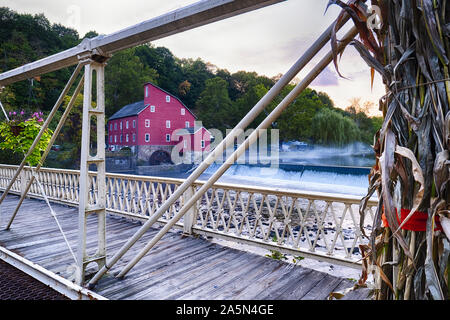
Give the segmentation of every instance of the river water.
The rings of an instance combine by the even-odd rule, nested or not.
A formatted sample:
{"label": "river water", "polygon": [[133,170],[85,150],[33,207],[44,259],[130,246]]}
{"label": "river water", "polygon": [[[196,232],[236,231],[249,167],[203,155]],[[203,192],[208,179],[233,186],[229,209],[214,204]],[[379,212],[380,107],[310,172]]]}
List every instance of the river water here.
{"label": "river water", "polygon": [[[257,161],[247,154],[238,159],[238,163],[231,166],[219,180],[219,182],[242,184],[246,185],[293,189],[295,190],[332,193],[363,196],[367,193],[368,183],[368,174],[375,161],[374,155],[370,146],[359,143],[340,148],[328,148],[316,146],[312,147],[300,147],[294,144],[283,145],[277,154],[263,157],[259,155]],[[184,172],[161,172],[156,174],[157,176],[177,178],[186,178],[195,169],[195,165],[192,169]],[[199,180],[207,180],[220,167],[221,163],[214,163],[200,176]]]}

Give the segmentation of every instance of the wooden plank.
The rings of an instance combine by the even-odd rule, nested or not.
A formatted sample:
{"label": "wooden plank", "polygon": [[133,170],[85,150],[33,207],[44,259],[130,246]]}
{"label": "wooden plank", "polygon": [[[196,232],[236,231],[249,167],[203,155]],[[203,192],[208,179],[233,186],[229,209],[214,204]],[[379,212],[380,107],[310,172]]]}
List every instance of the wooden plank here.
{"label": "wooden plank", "polygon": [[[243,262],[244,267],[248,265],[248,269],[243,267],[233,273],[234,276],[227,281],[219,285],[215,285],[214,289],[210,290],[202,290],[205,288],[199,288],[191,292],[187,295],[182,297],[184,299],[194,298],[203,299],[208,299],[210,296],[217,300],[223,300],[234,299],[235,296],[256,281],[260,281],[262,279],[268,274],[272,272],[274,268],[278,267],[278,262],[264,257],[249,254]],[[248,261],[254,262],[254,264],[249,264]]]}
{"label": "wooden plank", "polygon": [[335,288],[339,286],[339,285],[344,279],[336,277],[329,275],[331,274],[326,274],[324,278],[315,285],[312,289],[302,296],[292,296],[293,299],[310,300],[328,300],[330,292],[333,292]]}
{"label": "wooden plank", "polygon": [[272,289],[269,289],[285,275],[291,271],[291,266],[283,262],[274,260],[275,264],[272,265],[272,270],[256,281],[250,284],[245,288],[239,292],[237,292],[233,299],[242,300],[240,299],[250,300],[255,299],[262,300],[262,296],[265,295],[266,291]]}
{"label": "wooden plank", "polygon": [[178,299],[188,300],[191,299],[215,299],[213,300],[224,299],[220,296],[226,291],[231,291],[242,284],[243,280],[250,278],[252,274],[257,274],[259,273],[254,271],[259,268],[263,269],[264,258],[262,257],[250,254],[240,256],[239,262],[224,266],[226,271],[224,272],[222,277],[218,277],[212,281],[205,283],[203,286],[196,288],[176,297]]}
{"label": "wooden plank", "polygon": [[[179,231],[169,232],[161,240],[123,280],[116,279],[113,275],[123,268],[134,255],[158,232],[158,228],[151,228],[97,285],[95,291],[109,299],[188,299],[192,300],[211,299],[215,300],[268,299],[327,299],[330,292],[353,286],[351,281],[254,254],[221,246],[201,238],[191,237],[182,237]],[[0,241],[36,263],[64,277],[69,276],[67,267],[74,263],[45,202],[26,198],[21,212],[10,231],[0,231]],[[107,254],[110,258],[142,224],[138,222],[131,222],[126,219],[107,216]],[[70,244],[75,248],[77,237],[77,208],[58,204],[52,204]],[[89,252],[96,248],[96,216],[88,218],[88,240],[87,247]],[[13,210],[18,197],[7,196],[2,206],[2,210]],[[344,299],[364,299],[364,291],[356,291],[348,294]],[[87,272],[93,272],[96,268],[92,265]]]}
{"label": "wooden plank", "polygon": [[[137,294],[144,289],[154,285],[160,281],[157,278],[152,276],[159,270],[168,266],[173,265],[182,272],[182,267],[185,260],[193,262],[185,268],[190,268],[195,267],[195,263],[201,263],[201,260],[193,258],[194,257],[205,253],[205,256],[211,255],[210,251],[210,247],[202,247],[201,249],[193,247],[191,251],[184,251],[183,254],[179,254],[170,259],[164,259],[169,249],[164,250],[159,253],[154,252],[145,257],[142,268],[136,268],[136,271],[127,275],[123,280],[115,279],[115,281],[108,284],[112,287],[107,287],[102,283],[99,282],[97,291],[98,290],[105,296],[111,296],[120,293],[121,296]],[[125,293],[123,289],[125,287],[133,288],[132,292]],[[217,252],[223,254],[225,252]],[[172,273],[170,277],[174,276]]]}
{"label": "wooden plank", "polygon": [[290,270],[279,277],[272,285],[258,295],[258,298],[264,300],[290,300],[289,293],[296,291],[301,283],[301,287],[307,290],[324,277],[324,274],[309,269],[291,266],[287,268],[284,268]]}
{"label": "wooden plank", "polygon": [[[160,295],[160,299],[169,300],[175,300],[180,299],[194,288],[198,288],[200,287],[205,288],[207,284],[219,281],[219,280],[224,278],[236,268],[242,267],[242,258],[246,256],[244,252],[228,252],[227,256],[226,256],[221,259],[212,260],[207,263],[202,264],[202,267],[186,274],[181,278],[175,279],[171,282],[175,285],[168,286],[163,294]],[[210,299],[214,299],[214,297],[210,297]]]}
{"label": "wooden plank", "polygon": [[[159,296],[160,292],[165,293],[168,285],[175,282],[181,282],[184,274],[191,273],[195,270],[200,269],[205,262],[209,260],[218,259],[227,254],[226,250],[209,250],[202,255],[195,254],[190,256],[188,259],[181,259],[171,265],[171,267],[161,269],[159,268],[149,273],[139,272],[134,275],[135,283],[137,279],[138,286],[128,286],[131,290],[125,292],[119,287],[116,291],[121,298],[122,299],[161,299]],[[164,274],[159,272],[164,271]],[[187,261],[188,264],[183,263]]]}

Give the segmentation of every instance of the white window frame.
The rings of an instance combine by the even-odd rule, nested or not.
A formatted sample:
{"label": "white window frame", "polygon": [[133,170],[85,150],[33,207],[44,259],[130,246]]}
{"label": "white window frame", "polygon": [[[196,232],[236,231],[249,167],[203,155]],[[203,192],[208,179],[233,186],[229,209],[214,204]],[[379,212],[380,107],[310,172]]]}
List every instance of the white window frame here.
{"label": "white window frame", "polygon": [[171,98],[170,95],[166,95],[166,102],[169,103],[171,102]]}
{"label": "white window frame", "polygon": [[136,120],[133,120],[133,128],[136,128]]}
{"label": "white window frame", "polygon": [[136,135],[134,132],[132,135],[133,142],[136,142]]}
{"label": "white window frame", "polygon": [[145,119],[145,126],[146,128],[150,128],[150,119]]}
{"label": "white window frame", "polygon": [[121,120],[120,125],[120,130],[124,129],[123,128],[123,123]]}
{"label": "white window frame", "polygon": [[114,135],[114,143],[117,143],[117,135]]}
{"label": "white window frame", "polygon": [[185,123],[185,128],[190,128],[190,123],[191,122],[187,121]]}
{"label": "white window frame", "polygon": [[148,85],[145,89],[145,97],[148,97],[149,95],[149,89]]}
{"label": "white window frame", "polygon": [[170,129],[171,127],[171,121],[170,120],[166,120],[166,128]]}
{"label": "white window frame", "polygon": [[153,104],[150,108],[150,110],[152,113],[156,112],[156,108]]}
{"label": "white window frame", "polygon": [[187,148],[187,140],[184,140],[183,142],[184,148]]}
{"label": "white window frame", "polygon": [[166,134],[166,142],[171,142],[171,135],[170,134]]}
{"label": "white window frame", "polygon": [[181,108],[181,115],[185,115],[185,108]]}
{"label": "white window frame", "polygon": [[127,119],[126,124],[126,129],[129,129],[129,122]]}
{"label": "white window frame", "polygon": [[150,142],[150,133],[146,133],[145,136],[145,142]]}
{"label": "white window frame", "polygon": [[129,134],[126,134],[126,141],[128,144],[129,140]]}

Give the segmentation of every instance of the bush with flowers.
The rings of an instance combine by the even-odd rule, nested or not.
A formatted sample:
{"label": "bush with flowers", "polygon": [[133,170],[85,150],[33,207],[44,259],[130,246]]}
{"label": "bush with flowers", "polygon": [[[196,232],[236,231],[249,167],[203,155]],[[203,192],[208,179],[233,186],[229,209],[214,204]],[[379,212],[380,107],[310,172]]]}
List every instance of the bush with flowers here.
{"label": "bush with flowers", "polygon": [[[1,138],[0,145],[0,150],[12,150],[13,152],[20,153],[24,155],[28,152],[34,140],[40,131],[44,122],[42,112],[35,112],[31,115],[24,111],[19,112],[9,112],[10,122],[7,121],[0,123],[0,134]],[[42,154],[47,147],[51,139],[53,132],[48,128],[43,134],[39,142],[31,155],[27,158],[27,162],[34,167],[38,164]]]}

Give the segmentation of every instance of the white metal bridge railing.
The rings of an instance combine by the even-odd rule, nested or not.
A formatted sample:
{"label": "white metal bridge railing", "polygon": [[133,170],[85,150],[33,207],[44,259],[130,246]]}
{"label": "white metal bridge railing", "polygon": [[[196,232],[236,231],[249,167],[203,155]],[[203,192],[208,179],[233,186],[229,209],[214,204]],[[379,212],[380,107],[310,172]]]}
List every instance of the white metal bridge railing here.
{"label": "white metal bridge railing", "polygon": [[[305,192],[284,189],[216,183],[208,190],[190,211],[178,222],[173,226],[189,233],[210,236],[294,255],[321,260],[358,268],[362,259],[358,245],[367,243],[360,230],[359,197],[332,194]],[[108,213],[144,221],[148,220],[185,180],[176,179],[106,173],[106,208]],[[52,201],[74,206],[78,206],[79,192],[79,171],[45,168],[41,168],[37,174],[48,198]],[[197,180],[185,193],[184,197],[177,201],[159,218],[157,222],[164,224],[174,216],[192,194],[205,183]],[[4,190],[17,170],[17,166],[0,165],[0,190]],[[26,167],[10,192],[21,195],[31,176],[31,170]],[[98,199],[96,172],[89,172],[89,205],[95,206]],[[366,234],[370,234],[373,217],[378,201],[369,201],[364,226]],[[28,193],[29,198],[43,198],[37,184],[33,183]]]}

